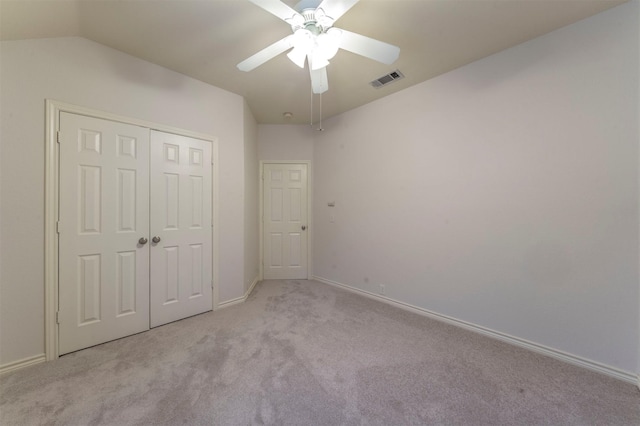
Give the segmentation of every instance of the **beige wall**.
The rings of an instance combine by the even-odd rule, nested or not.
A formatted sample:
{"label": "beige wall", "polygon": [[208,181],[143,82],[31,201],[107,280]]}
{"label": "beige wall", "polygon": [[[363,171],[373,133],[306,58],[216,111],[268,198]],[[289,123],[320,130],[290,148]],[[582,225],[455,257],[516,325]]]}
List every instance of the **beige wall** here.
{"label": "beige wall", "polygon": [[44,350],[44,155],[45,98],[216,136],[219,140],[219,246],[220,250],[219,298],[221,302],[242,296],[244,273],[244,163],[245,147],[243,135],[243,99],[236,95],[81,38],[61,38],[2,42],[0,70],[1,98],[0,192],[2,196],[0,211],[0,241],[2,256],[0,260],[0,365],[41,354]]}
{"label": "beige wall", "polygon": [[313,158],[313,143],[316,132],[308,125],[260,125],[258,129],[259,151],[259,159],[262,161],[311,161]]}
{"label": "beige wall", "polygon": [[[387,297],[631,373],[638,371],[639,301],[638,244],[638,159],[639,3],[633,1],[326,121],[324,132],[315,135],[314,268],[317,276],[376,294],[384,284]],[[327,207],[328,200],[337,202],[334,208]]]}

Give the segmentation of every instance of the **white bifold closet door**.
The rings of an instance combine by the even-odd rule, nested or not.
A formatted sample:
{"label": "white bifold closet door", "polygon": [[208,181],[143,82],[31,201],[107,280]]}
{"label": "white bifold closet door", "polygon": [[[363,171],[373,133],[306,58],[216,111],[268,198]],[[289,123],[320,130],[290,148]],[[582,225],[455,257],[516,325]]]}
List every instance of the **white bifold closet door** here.
{"label": "white bifold closet door", "polygon": [[152,327],[211,310],[212,306],[212,227],[211,144],[206,141],[154,131],[147,128],[69,113],[60,113],[59,248],[59,353],[63,354],[143,331]]}

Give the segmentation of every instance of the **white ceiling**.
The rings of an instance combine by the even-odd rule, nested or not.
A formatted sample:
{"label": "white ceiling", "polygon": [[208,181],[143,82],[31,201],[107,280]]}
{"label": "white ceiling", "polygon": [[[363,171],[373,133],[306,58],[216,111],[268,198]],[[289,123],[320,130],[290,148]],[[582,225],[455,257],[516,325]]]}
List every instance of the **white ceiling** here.
{"label": "white ceiling", "polygon": [[[295,66],[284,54],[247,73],[238,70],[235,65],[270,44],[291,33],[287,24],[247,0],[0,0],[0,36],[1,40],[70,36],[80,36],[244,96],[258,123],[309,123],[311,99],[309,73]],[[384,65],[345,51],[340,51],[328,67],[329,91],[322,95],[322,116],[327,118],[426,80],[471,62],[623,3],[628,0],[362,0],[337,21],[336,26],[399,46],[401,50],[399,59],[392,65]],[[407,77],[381,89],[371,88],[369,82],[398,68]],[[316,94],[314,120],[318,120],[319,100]],[[284,119],[283,112],[294,113],[293,119]],[[298,1],[285,0],[293,8]]]}

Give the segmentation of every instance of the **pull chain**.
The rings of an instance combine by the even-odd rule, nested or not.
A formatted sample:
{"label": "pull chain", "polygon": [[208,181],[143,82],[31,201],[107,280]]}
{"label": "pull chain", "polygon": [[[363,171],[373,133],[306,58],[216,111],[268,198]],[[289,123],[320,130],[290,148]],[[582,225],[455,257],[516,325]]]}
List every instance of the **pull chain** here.
{"label": "pull chain", "polygon": [[[311,85],[311,92],[310,113],[310,126],[313,130],[313,110],[314,98],[313,88]],[[319,96],[319,111],[320,115],[319,122],[319,128],[314,130],[320,131],[324,130],[322,126],[322,93],[320,93]]]}
{"label": "pull chain", "polygon": [[322,131],[324,130],[322,126],[322,93],[320,93],[319,98],[319,105],[320,103],[319,110],[320,111],[319,126],[318,131]]}
{"label": "pull chain", "polygon": [[311,85],[310,90],[311,88],[310,92],[311,96],[310,97],[311,102],[310,103],[310,126],[312,130],[313,128],[313,89]]}

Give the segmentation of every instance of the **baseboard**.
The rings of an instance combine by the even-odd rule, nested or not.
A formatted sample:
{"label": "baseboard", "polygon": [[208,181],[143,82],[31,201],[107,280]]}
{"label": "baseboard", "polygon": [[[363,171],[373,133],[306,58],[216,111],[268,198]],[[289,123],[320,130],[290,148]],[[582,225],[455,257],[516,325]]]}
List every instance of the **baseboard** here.
{"label": "baseboard", "polygon": [[629,372],[588,359],[503,333],[478,325],[425,309],[403,302],[399,301],[318,276],[313,276],[314,280],[374,299],[394,306],[409,311],[437,320],[485,335],[492,338],[539,353],[552,357],[556,359],[594,371],[599,372],[614,378],[634,384],[640,388],[640,375]]}
{"label": "baseboard", "polygon": [[258,276],[256,276],[253,281],[246,293],[245,292],[244,299],[246,300],[252,292],[255,287],[259,281],[260,281]]}
{"label": "baseboard", "polygon": [[46,361],[46,357],[44,353],[39,355],[33,356],[9,363],[0,366],[0,375],[15,371],[29,366],[41,363]]}
{"label": "baseboard", "polygon": [[219,303],[217,310],[229,307],[238,304],[245,302],[259,281],[259,277],[255,277],[251,285],[248,289],[243,296]]}
{"label": "baseboard", "polygon": [[220,302],[216,310],[218,310],[230,307],[237,304],[243,303],[246,299],[242,296],[237,298],[228,300],[229,301]]}

